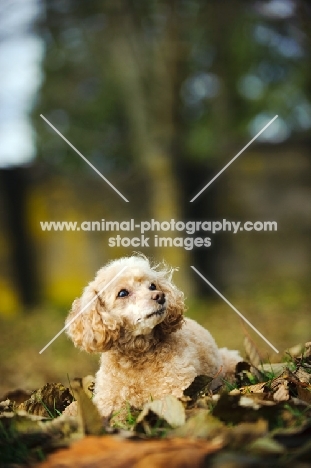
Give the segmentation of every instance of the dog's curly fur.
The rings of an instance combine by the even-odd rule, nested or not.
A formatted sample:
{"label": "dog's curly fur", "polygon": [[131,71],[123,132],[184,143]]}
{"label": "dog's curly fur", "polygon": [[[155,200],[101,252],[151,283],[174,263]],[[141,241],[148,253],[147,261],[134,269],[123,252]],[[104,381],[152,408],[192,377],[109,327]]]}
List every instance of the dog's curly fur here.
{"label": "dog's curly fur", "polygon": [[[113,411],[119,410],[125,402],[138,408],[151,399],[160,399],[169,394],[180,397],[196,376],[202,374],[213,376],[218,374],[227,375],[234,372],[235,364],[242,359],[237,352],[218,348],[210,333],[193,320],[184,317],[185,310],[183,293],[174,285],[171,278],[173,271],[164,265],[151,266],[147,258],[142,255],[135,255],[110,262],[98,272],[95,278],[85,289],[81,298],[75,300],[66,322],[68,326],[67,332],[76,346],[89,352],[101,353],[101,364],[96,376],[94,402],[103,416],[108,416]],[[127,268],[116,278],[114,277],[125,267]]]}

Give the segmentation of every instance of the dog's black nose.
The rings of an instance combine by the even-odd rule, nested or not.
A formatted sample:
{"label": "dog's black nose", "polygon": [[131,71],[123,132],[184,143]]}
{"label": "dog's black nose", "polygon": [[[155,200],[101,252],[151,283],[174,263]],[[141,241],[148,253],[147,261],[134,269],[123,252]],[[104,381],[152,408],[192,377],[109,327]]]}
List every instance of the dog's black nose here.
{"label": "dog's black nose", "polygon": [[151,298],[157,302],[158,304],[163,305],[165,302],[165,294],[162,292],[155,291],[152,295]]}

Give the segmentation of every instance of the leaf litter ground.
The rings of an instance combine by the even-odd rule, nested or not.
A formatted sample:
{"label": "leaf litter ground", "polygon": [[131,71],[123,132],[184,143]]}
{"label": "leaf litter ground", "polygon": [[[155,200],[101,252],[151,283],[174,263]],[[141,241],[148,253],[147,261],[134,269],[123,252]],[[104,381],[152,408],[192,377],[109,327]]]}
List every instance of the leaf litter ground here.
{"label": "leaf litter ground", "polygon": [[[245,344],[248,360],[237,365],[235,376],[230,382],[225,381],[215,389],[215,377],[199,375],[186,391],[181,401],[170,395],[163,400],[149,402],[141,409],[132,408],[125,402],[123,410],[103,420],[92,402],[93,378],[89,376],[72,381],[68,388],[59,383],[50,383],[30,394],[19,390],[6,394],[0,403],[0,467],[38,466],[42,468],[71,467],[83,468],[104,466],[108,468],[121,467],[211,467],[215,468],[236,467],[311,467],[311,343],[291,349],[284,355],[285,361],[279,364],[261,364],[259,356],[252,342],[246,337]],[[74,399],[78,403],[78,416],[66,416],[61,413]]]}

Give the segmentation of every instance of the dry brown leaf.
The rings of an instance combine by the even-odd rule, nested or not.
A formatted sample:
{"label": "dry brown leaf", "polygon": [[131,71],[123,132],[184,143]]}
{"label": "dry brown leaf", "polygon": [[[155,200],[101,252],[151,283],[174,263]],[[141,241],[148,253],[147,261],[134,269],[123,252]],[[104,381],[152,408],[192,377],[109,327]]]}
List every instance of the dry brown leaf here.
{"label": "dry brown leaf", "polygon": [[311,357],[311,342],[308,342],[304,344],[299,344],[286,350],[286,353],[293,357],[302,357],[306,358]]}
{"label": "dry brown leaf", "polygon": [[98,435],[104,433],[103,420],[94,404],[89,396],[85,392],[80,379],[77,379],[71,382],[71,388],[78,405],[78,414],[81,419],[81,421],[85,434]]}
{"label": "dry brown leaf", "polygon": [[235,389],[229,392],[230,395],[236,395],[240,394],[242,395],[255,394],[264,393],[265,391],[266,383],[264,382],[262,383],[260,383],[252,385],[242,387],[238,389]]}
{"label": "dry brown leaf", "polygon": [[297,387],[298,398],[303,401],[309,405],[311,405],[311,387],[309,384],[309,386],[305,388],[300,386]]}
{"label": "dry brown leaf", "polygon": [[244,338],[244,347],[246,354],[247,357],[250,363],[255,367],[259,367],[262,361],[262,360],[258,350],[255,344],[247,334]]}
{"label": "dry brown leaf", "polygon": [[17,389],[6,393],[1,399],[0,397],[0,401],[7,400],[9,399],[13,404],[14,402],[17,406],[18,405],[24,402],[30,398],[32,393],[31,391],[27,391],[22,389]]}
{"label": "dry brown leaf", "polygon": [[247,450],[252,453],[263,455],[279,455],[284,454],[285,450],[284,446],[283,446],[269,436],[265,436],[267,437],[261,437],[257,439],[251,443],[247,446]]}
{"label": "dry brown leaf", "polygon": [[285,379],[278,387],[276,391],[274,392],[273,396],[273,400],[277,402],[285,401],[289,400],[290,396],[289,395],[288,383]]}
{"label": "dry brown leaf", "polygon": [[183,391],[184,395],[188,397],[193,401],[195,401],[199,398],[207,393],[210,389],[210,385],[213,381],[213,377],[211,377],[204,375],[199,375],[195,377],[195,378],[188,388]]}
{"label": "dry brown leaf", "polygon": [[71,386],[72,382],[76,382],[78,383],[80,387],[82,387],[87,396],[91,399],[93,397],[94,391],[95,382],[95,378],[93,375],[89,375],[87,376],[82,378],[78,377],[73,379],[70,384]]}
{"label": "dry brown leaf", "polygon": [[268,430],[268,422],[263,419],[259,419],[258,421],[251,423],[246,422],[238,424],[238,425],[231,428],[228,435],[229,438],[230,448],[244,448],[248,444],[267,434]]}
{"label": "dry brown leaf", "polygon": [[282,411],[282,405],[279,405],[275,402],[263,399],[262,394],[256,395],[257,394],[243,395],[234,395],[222,394],[213,410],[213,415],[228,424],[237,424],[243,422],[254,422],[263,419],[269,422],[269,427],[271,427],[278,422]]}
{"label": "dry brown leaf", "polygon": [[49,456],[47,460],[39,468],[91,468],[137,468],[181,468],[202,468],[205,466],[204,461],[206,456],[222,448],[222,444],[218,441],[208,441],[183,439],[157,440],[140,441],[122,440],[108,436],[99,437],[89,436],[75,443],[68,449],[59,451]]}
{"label": "dry brown leaf", "polygon": [[304,344],[300,343],[296,345],[295,345],[292,347],[285,350],[285,354],[289,355],[292,357],[296,357],[300,356],[304,348]]}
{"label": "dry brown leaf", "polygon": [[146,434],[150,434],[153,432],[153,428],[161,425],[161,421],[164,421],[169,427],[174,428],[184,425],[186,419],[185,414],[185,410],[181,402],[176,397],[169,395],[163,399],[146,403],[143,408],[136,421],[135,429],[139,432],[143,430]]}
{"label": "dry brown leaf", "polygon": [[228,431],[224,424],[220,420],[216,418],[211,415],[209,410],[200,409],[193,416],[189,418],[185,424],[175,430],[171,434],[172,436],[181,437],[188,437],[203,438],[211,440],[219,435],[224,440]]}
{"label": "dry brown leaf", "polygon": [[301,367],[297,369],[294,374],[298,379],[300,382],[309,384],[310,383],[311,377],[310,373],[307,372],[302,368]]}
{"label": "dry brown leaf", "polygon": [[8,399],[0,402],[0,417],[6,413],[10,412],[11,414],[14,410],[14,403]]}
{"label": "dry brown leaf", "polygon": [[[275,431],[272,435],[274,440],[286,447],[292,449],[297,449],[305,444],[309,446],[309,452],[310,450],[311,426],[311,421],[309,420],[304,423],[298,427],[291,427],[283,429],[279,429]],[[293,464],[289,466],[294,466]]]}
{"label": "dry brown leaf", "polygon": [[287,367],[287,363],[265,363],[260,366],[260,367],[264,372],[268,372],[272,374],[273,374],[274,378],[276,378],[280,376],[285,370]]}
{"label": "dry brown leaf", "polygon": [[55,417],[61,413],[72,400],[72,396],[70,393],[69,389],[64,387],[61,383],[49,383],[37,390],[32,393],[30,398],[19,405],[17,409],[26,411],[31,414],[38,415],[45,417]]}

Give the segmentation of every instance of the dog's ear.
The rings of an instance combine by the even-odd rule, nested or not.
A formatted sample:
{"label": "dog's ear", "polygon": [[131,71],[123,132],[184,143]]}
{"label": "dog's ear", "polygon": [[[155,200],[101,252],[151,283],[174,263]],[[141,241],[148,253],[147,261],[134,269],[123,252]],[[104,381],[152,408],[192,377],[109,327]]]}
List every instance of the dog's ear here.
{"label": "dog's ear", "polygon": [[73,303],[72,308],[66,320],[67,329],[67,333],[76,346],[88,352],[101,352],[109,350],[114,342],[119,338],[119,326],[116,320],[111,317],[109,313],[105,309],[105,305],[103,301],[98,295],[97,291],[89,285],[85,290],[81,298],[77,299]]}
{"label": "dog's ear", "polygon": [[161,291],[165,293],[167,309],[167,313],[165,319],[161,323],[157,325],[158,332],[163,336],[171,333],[176,331],[181,328],[184,321],[184,316],[183,316],[185,309],[184,298],[184,294],[172,283],[170,279],[165,279],[159,281],[158,286]]}

